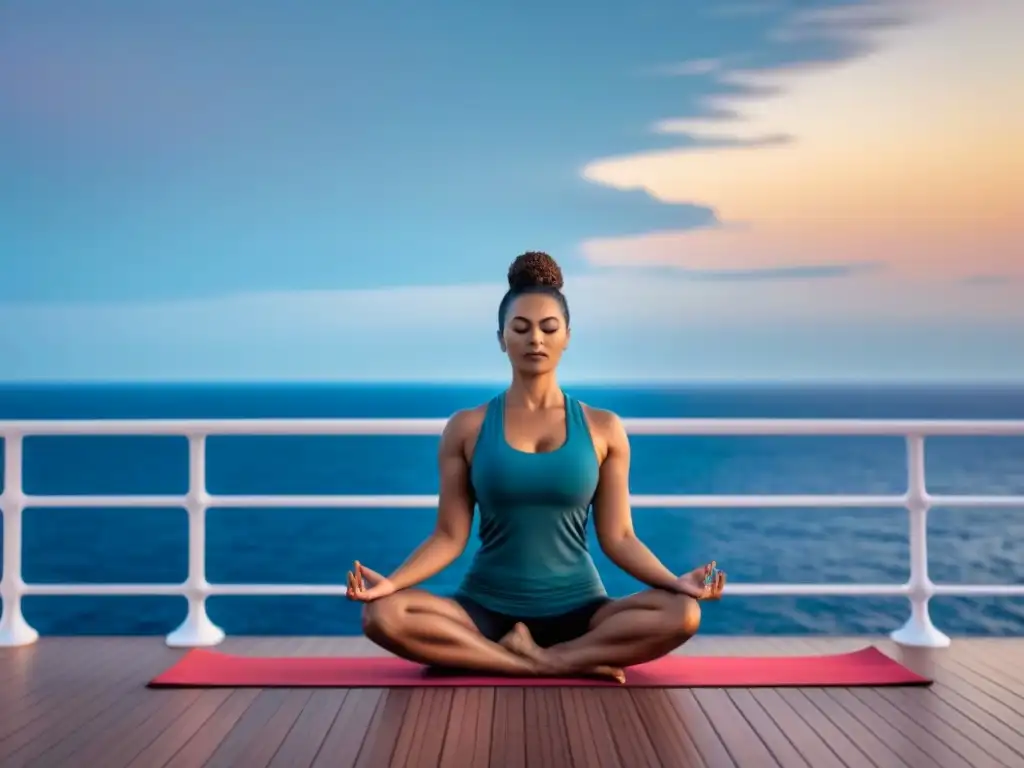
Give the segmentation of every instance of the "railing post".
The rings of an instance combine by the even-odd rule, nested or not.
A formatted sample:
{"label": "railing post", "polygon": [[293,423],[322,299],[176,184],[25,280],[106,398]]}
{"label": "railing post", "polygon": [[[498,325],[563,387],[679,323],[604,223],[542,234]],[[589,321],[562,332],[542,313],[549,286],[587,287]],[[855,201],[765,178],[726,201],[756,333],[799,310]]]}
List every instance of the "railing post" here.
{"label": "railing post", "polygon": [[890,638],[901,645],[936,648],[949,647],[951,639],[935,627],[931,620],[928,604],[934,593],[934,584],[929,578],[927,536],[927,516],[930,506],[926,482],[924,439],[922,435],[907,435],[908,484],[907,503],[909,523],[910,568],[909,595],[911,614],[904,626],[890,634]]}
{"label": "railing post", "polygon": [[187,501],[187,510],[189,525],[188,577],[184,586],[184,593],[188,602],[187,616],[181,625],[166,637],[167,645],[173,647],[213,646],[223,641],[225,634],[222,629],[212,623],[206,611],[206,601],[209,594],[209,584],[206,578],[205,561],[205,535],[206,513],[209,501],[206,485],[206,435],[189,435],[189,489]]}
{"label": "railing post", "polygon": [[23,437],[19,434],[9,434],[4,437],[4,489],[0,497],[3,521],[3,570],[0,579],[0,647],[11,647],[32,644],[38,639],[38,632],[26,622],[22,610],[22,600],[25,590],[22,574],[22,522],[25,499],[23,489]]}

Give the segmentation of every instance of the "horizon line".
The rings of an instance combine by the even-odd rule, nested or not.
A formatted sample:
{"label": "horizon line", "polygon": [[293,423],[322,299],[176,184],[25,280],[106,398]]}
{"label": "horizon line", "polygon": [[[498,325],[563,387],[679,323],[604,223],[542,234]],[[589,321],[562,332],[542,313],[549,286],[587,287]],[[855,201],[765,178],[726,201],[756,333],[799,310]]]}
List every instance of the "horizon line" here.
{"label": "horizon line", "polygon": [[[442,388],[476,386],[509,386],[509,379],[339,379],[323,377],[319,378],[292,379],[251,378],[245,379],[210,378],[154,378],[0,379],[0,389],[19,387],[35,388],[71,387],[152,386],[232,386],[286,387],[298,386],[375,387],[389,388],[402,387],[433,387]],[[562,387],[618,387],[625,388],[726,386],[731,387],[798,386],[853,386],[862,387],[881,386],[914,387],[970,386],[983,387],[1024,387],[1024,378],[961,378],[813,377],[740,378],[712,377],[689,378],[605,379],[568,379],[559,383]]]}

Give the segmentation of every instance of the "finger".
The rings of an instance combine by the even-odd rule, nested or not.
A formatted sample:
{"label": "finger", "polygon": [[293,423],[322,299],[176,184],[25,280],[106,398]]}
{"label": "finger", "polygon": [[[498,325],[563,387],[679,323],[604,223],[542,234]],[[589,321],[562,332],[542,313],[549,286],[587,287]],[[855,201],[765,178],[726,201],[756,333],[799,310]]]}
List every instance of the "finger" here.
{"label": "finger", "polygon": [[724,582],[721,571],[719,573],[714,584],[713,591],[713,598],[711,599],[717,600],[721,598],[722,592],[724,588]]}
{"label": "finger", "polygon": [[380,573],[373,570],[362,564],[359,567],[363,576],[368,578],[372,583],[375,583],[384,580],[385,577]]}
{"label": "finger", "polygon": [[363,578],[361,565],[358,561],[354,561],[354,570],[356,581],[357,586],[360,590],[365,589],[365,584]]}
{"label": "finger", "polygon": [[380,580],[375,577],[375,572],[360,563],[359,568],[359,573],[362,583],[369,588],[376,584]]}
{"label": "finger", "polygon": [[352,592],[355,590],[355,576],[350,570],[347,575],[347,586],[349,591]]}

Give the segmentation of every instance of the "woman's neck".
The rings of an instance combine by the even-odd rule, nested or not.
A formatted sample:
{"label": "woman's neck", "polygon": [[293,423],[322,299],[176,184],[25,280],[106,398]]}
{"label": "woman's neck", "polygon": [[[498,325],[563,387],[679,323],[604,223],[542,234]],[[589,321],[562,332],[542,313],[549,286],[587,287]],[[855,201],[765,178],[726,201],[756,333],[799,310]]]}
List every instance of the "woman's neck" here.
{"label": "woman's neck", "polygon": [[557,408],[562,406],[564,402],[564,396],[553,372],[537,376],[525,377],[514,375],[506,395],[506,401],[514,407],[521,407],[530,410],[539,410],[547,408]]}

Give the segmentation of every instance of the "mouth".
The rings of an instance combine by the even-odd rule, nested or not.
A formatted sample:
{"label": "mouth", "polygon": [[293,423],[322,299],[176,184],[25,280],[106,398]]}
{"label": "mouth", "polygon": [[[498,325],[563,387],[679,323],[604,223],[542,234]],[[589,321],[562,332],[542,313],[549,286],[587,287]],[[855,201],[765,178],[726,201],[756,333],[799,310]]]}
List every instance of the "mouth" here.
{"label": "mouth", "polygon": [[526,358],[532,360],[538,360],[547,359],[548,356],[542,352],[532,352],[525,355]]}

